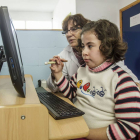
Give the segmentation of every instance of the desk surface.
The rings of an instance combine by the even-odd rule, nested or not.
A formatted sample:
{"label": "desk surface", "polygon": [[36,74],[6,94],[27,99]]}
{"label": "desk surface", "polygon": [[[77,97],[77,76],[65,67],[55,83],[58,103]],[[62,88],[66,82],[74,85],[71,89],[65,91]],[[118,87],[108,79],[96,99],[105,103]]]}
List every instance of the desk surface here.
{"label": "desk surface", "polygon": [[[32,81],[32,77],[30,75],[26,75],[25,79],[26,81],[26,98],[21,97],[16,91],[13,86],[9,75],[3,75],[1,76],[0,77],[0,104],[1,106],[8,105],[15,105],[32,104],[40,104],[40,102],[37,95]],[[8,94],[8,99],[7,97]]]}
{"label": "desk surface", "polygon": [[[52,116],[50,114],[49,116],[49,139],[52,140],[62,140],[78,138],[86,137],[89,133],[89,130],[87,125],[82,116],[78,117],[71,118],[59,120],[54,120]],[[62,94],[58,93],[54,94],[56,95],[62,99],[73,105],[71,101],[68,99],[64,97],[63,96]]]}
{"label": "desk surface", "polygon": [[[50,114],[49,117],[49,139],[52,140],[65,140],[79,138],[88,136],[89,130],[82,116],[80,117],[68,118],[70,119],[55,120]],[[34,84],[31,84],[32,82],[31,78],[33,78],[29,75],[25,75],[26,79],[28,79],[26,85],[26,90],[28,98],[23,98],[19,96],[18,95],[12,85],[11,80],[8,79],[11,77],[7,76],[0,76],[0,80],[2,80],[2,82],[0,82],[0,102],[0,106],[5,105],[12,105],[32,104],[40,104],[40,102],[36,93],[34,86],[31,86]],[[72,104],[70,100],[62,96],[63,95],[59,93],[55,94],[58,96],[69,103]],[[9,94],[9,90],[10,88],[10,92],[9,99],[3,97],[5,97],[6,96],[2,93],[6,93]],[[36,94],[33,99],[32,97],[32,93]],[[1,100],[1,99],[5,99],[3,100]],[[8,88],[7,86],[8,83]]]}

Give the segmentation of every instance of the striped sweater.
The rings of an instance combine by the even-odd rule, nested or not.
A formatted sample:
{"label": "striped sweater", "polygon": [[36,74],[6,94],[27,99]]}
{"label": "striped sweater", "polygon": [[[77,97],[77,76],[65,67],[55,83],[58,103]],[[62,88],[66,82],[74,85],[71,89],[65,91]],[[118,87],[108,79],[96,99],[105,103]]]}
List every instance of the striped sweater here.
{"label": "striped sweater", "polygon": [[77,97],[77,101],[75,103],[76,107],[80,109],[85,112],[84,118],[87,124],[90,129],[95,128],[107,127],[106,134],[107,132],[108,139],[113,140],[117,139],[121,139],[121,140],[134,138],[140,130],[140,93],[136,85],[133,81],[131,77],[121,68],[117,65],[106,62],[100,66],[92,70],[86,65],[81,66],[78,70],[77,73],[73,75],[69,82],[63,75],[61,78],[56,84],[67,98],[72,98]]}

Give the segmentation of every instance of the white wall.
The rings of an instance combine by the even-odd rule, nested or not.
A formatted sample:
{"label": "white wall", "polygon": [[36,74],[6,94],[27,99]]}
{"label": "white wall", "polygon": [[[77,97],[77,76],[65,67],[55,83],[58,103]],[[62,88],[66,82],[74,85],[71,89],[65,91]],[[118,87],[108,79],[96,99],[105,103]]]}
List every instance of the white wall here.
{"label": "white wall", "polygon": [[101,18],[104,18],[109,20],[116,24],[119,28],[119,9],[120,9],[137,0],[59,0],[59,1],[53,13],[45,12],[29,12],[13,11],[9,11],[10,13],[11,18],[14,20],[20,20],[41,21],[52,21],[53,27],[53,29],[62,29],[62,22],[65,17],[70,13],[73,14],[80,13],[84,15],[87,18],[91,20],[97,20]]}
{"label": "white wall", "polygon": [[119,23],[118,18],[118,1],[116,0],[76,0],[76,13],[80,13],[84,15],[87,18],[91,20],[97,20],[102,18],[103,19],[107,19],[114,23]]}
{"label": "white wall", "polygon": [[30,12],[26,11],[28,12],[20,11],[8,11],[10,12],[10,16],[12,19],[13,20],[21,20],[38,21],[52,21],[53,29],[62,29],[62,22],[65,17],[69,14],[71,13],[72,14],[76,14],[76,0],[59,0],[55,9],[52,13],[46,12]]}
{"label": "white wall", "polygon": [[53,13],[53,29],[62,29],[62,22],[66,16],[70,13],[72,14],[76,14],[76,1],[74,0],[59,0],[59,1]]}
{"label": "white wall", "polygon": [[120,9],[126,6],[135,1],[136,0],[76,0],[76,13],[80,13],[84,15],[87,18],[91,20],[97,20],[102,18],[107,19],[114,23],[119,27],[117,28],[120,28],[119,13],[119,9]]}
{"label": "white wall", "polygon": [[9,11],[10,15],[10,17],[14,20],[21,20],[36,21],[52,21],[52,13],[50,12],[28,12],[14,11]]}
{"label": "white wall", "polygon": [[118,4],[119,2],[119,9],[120,9],[134,2],[135,1],[137,0],[119,0]]}

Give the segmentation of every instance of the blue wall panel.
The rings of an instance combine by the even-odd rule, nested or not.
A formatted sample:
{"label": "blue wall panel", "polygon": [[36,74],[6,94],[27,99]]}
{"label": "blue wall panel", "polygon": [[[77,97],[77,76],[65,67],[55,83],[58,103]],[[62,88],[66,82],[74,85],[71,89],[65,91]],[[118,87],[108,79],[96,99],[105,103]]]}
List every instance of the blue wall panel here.
{"label": "blue wall panel", "polygon": [[[50,70],[49,65],[44,65],[44,62],[48,61],[48,60],[62,51],[68,44],[68,43],[65,36],[61,34],[61,31],[46,31],[48,30],[40,31],[24,31],[19,30],[17,33],[19,44],[21,52],[24,68],[25,75],[26,74],[31,74],[33,77],[33,82],[36,88],[38,85],[38,80],[41,79],[47,79],[51,71]],[[0,75],[9,75],[8,66],[7,68],[7,63],[5,62],[2,68]],[[2,43],[1,34],[0,36],[0,45],[4,44]]]}
{"label": "blue wall panel", "polygon": [[132,27],[130,27],[130,17],[134,16],[140,13],[140,3],[138,3],[138,4],[128,9],[122,13],[122,17],[123,35],[124,42],[125,40],[128,44],[128,50],[126,54],[126,58],[125,63],[132,71],[138,78],[140,81],[140,24],[136,25]]}

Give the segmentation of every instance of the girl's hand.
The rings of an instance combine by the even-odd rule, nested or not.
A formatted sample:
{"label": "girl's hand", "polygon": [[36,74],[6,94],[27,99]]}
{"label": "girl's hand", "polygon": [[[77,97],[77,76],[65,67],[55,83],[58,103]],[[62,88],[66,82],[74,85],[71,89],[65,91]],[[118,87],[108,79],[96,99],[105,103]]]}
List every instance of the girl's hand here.
{"label": "girl's hand", "polygon": [[52,73],[54,76],[57,82],[59,79],[60,77],[61,79],[62,74],[62,70],[64,65],[62,61],[59,56],[54,56],[53,58],[48,61],[55,61],[56,63],[55,64],[51,64],[50,68],[52,72]]}
{"label": "girl's hand", "polygon": [[51,64],[50,68],[53,74],[54,73],[58,73],[62,71],[64,65],[59,56],[54,56],[53,58],[48,61],[55,61],[56,63],[55,64]]}

